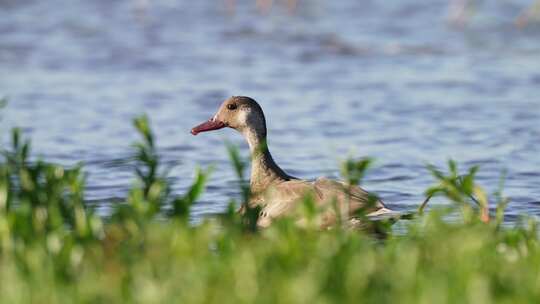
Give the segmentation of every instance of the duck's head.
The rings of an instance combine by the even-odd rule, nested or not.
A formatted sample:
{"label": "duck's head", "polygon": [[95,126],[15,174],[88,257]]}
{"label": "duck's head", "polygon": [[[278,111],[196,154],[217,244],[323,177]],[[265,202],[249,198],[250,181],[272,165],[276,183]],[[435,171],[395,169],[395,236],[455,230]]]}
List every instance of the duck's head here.
{"label": "duck's head", "polygon": [[221,129],[225,127],[229,127],[238,131],[244,134],[247,132],[254,132],[259,136],[266,137],[266,124],[264,114],[259,104],[252,98],[244,96],[234,96],[225,100],[219,108],[216,114],[209,120],[193,128],[190,132],[194,135],[204,132]]}

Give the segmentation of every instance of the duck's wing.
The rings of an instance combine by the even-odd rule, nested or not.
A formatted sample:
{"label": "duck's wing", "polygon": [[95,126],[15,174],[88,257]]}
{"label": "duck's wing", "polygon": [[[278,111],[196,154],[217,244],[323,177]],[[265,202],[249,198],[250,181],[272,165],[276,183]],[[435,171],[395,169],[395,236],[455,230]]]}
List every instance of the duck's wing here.
{"label": "duck's wing", "polygon": [[348,210],[349,216],[354,217],[360,208],[365,208],[366,216],[375,220],[382,218],[393,212],[385,207],[382,201],[364,190],[357,186],[349,186],[341,181],[337,181],[326,178],[319,178],[312,182],[301,180],[293,180],[280,183],[272,186],[266,191],[258,223],[259,227],[266,227],[270,225],[273,219],[283,216],[290,215],[297,212],[296,207],[309,195],[313,198],[316,205],[323,211],[320,215],[321,227],[331,226],[336,220],[336,210],[331,204],[336,203],[339,210]]}
{"label": "duck's wing", "polygon": [[324,201],[331,201],[333,200],[344,206],[348,204],[350,214],[354,214],[359,208],[364,208],[368,214],[376,212],[383,213],[385,209],[388,210],[380,199],[357,186],[353,185],[351,186],[341,181],[332,180],[327,178],[319,178],[314,182],[315,190],[319,195],[320,199]]}
{"label": "duck's wing", "polygon": [[[357,186],[350,186],[344,182],[333,180],[326,178],[319,178],[314,183],[316,190],[320,195],[320,199],[327,201],[332,200],[339,204],[340,208],[349,208],[339,210],[348,210],[349,227],[353,229],[363,229],[367,227],[376,227],[378,226],[367,225],[358,214],[360,210],[365,215],[370,222],[376,222],[383,221],[393,223],[401,218],[401,213],[388,209],[380,199]],[[332,215],[325,217],[329,225],[335,219]]]}

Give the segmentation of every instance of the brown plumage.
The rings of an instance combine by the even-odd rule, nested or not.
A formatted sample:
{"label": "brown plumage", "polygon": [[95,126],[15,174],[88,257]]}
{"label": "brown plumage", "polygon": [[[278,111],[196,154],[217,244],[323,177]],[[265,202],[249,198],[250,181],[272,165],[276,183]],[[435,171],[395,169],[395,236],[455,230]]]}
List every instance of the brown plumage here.
{"label": "brown plumage", "polygon": [[[356,216],[359,210],[363,208],[368,217],[380,216],[384,214],[395,215],[393,211],[386,208],[383,202],[377,199],[373,200],[366,191],[357,186],[350,186],[343,182],[322,178],[312,181],[301,180],[285,173],[274,161],[267,146],[267,132],[265,116],[259,104],[251,98],[242,96],[234,96],[224,101],[213,118],[192,129],[193,136],[203,132],[229,127],[234,129],[241,133],[249,144],[251,155],[251,166],[250,189],[252,195],[249,204],[253,206],[261,206],[261,215],[258,222],[259,227],[268,227],[274,218],[295,214],[297,208],[306,196],[310,195],[317,207],[322,210],[320,214],[319,223],[321,227],[327,227],[333,225],[338,220],[338,216],[345,217],[353,224],[358,222]],[[338,209],[342,214],[336,214]],[[299,218],[300,223],[304,220]]]}

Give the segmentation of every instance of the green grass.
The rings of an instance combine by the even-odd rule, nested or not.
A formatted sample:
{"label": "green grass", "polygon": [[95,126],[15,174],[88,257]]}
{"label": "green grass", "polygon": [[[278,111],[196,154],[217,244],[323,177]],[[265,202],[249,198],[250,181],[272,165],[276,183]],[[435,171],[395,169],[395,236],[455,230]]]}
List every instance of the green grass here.
{"label": "green grass", "polygon": [[[510,229],[501,227],[506,202],[501,190],[495,195],[497,210],[495,215],[486,217],[489,198],[475,181],[476,167],[461,176],[455,162],[449,162],[448,174],[431,167],[436,184],[425,192],[427,196],[438,195],[448,198],[448,206],[420,212],[404,224],[404,230],[397,234],[388,229],[386,240],[377,239],[365,232],[350,231],[339,226],[325,232],[309,226],[298,228],[292,219],[283,219],[263,231],[256,229],[257,210],[251,210],[242,216],[234,212],[235,201],[225,213],[195,226],[189,224],[190,209],[202,192],[211,170],[198,170],[192,185],[184,195],[171,194],[167,168],[161,165],[148,119],[141,116],[134,123],[142,139],[133,146],[137,164],[136,185],[108,219],[101,218],[84,205],[85,175],[81,165],[69,169],[42,161],[29,161],[30,143],[22,139],[18,129],[12,132],[12,147],[4,149],[0,167],[0,303],[328,303],[537,303],[540,299],[540,251],[536,220],[524,219]],[[345,162],[342,175],[352,184],[360,183],[370,163],[366,160]],[[229,147],[233,165],[239,176],[244,201],[250,196],[243,174],[246,163],[233,147]],[[306,198],[304,212],[309,216],[317,212]],[[460,216],[457,220],[446,220],[457,211]]]}

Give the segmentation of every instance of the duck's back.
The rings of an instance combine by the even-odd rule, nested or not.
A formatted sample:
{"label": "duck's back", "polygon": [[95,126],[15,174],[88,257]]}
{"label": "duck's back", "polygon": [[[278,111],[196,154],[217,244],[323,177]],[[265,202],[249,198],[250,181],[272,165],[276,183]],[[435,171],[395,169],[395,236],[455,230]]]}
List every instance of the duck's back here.
{"label": "duck's back", "polygon": [[385,207],[383,202],[375,196],[369,193],[358,186],[354,185],[348,185],[342,181],[338,181],[326,178],[319,178],[313,183],[316,193],[318,194],[320,202],[323,203],[331,201],[335,201],[340,204],[340,207],[347,207],[347,205],[352,216],[359,208],[364,208],[367,213],[373,212]]}

